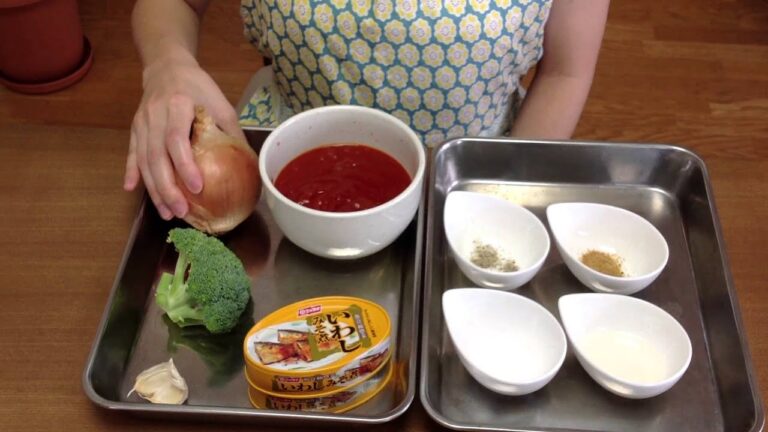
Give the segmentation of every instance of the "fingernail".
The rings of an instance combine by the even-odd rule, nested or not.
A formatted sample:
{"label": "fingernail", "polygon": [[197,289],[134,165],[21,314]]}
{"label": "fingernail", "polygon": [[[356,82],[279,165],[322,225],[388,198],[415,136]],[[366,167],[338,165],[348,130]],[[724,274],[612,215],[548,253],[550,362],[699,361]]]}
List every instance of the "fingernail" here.
{"label": "fingernail", "polygon": [[135,187],[135,181],[129,176],[127,174],[124,178],[123,188],[127,191],[132,191]]}
{"label": "fingernail", "polygon": [[181,218],[185,216],[187,212],[187,206],[185,202],[184,203],[183,201],[172,204],[172,206],[174,213],[177,217]]}
{"label": "fingernail", "polygon": [[190,182],[189,187],[190,191],[195,194],[201,193],[202,189],[202,183],[199,179],[195,179]]}
{"label": "fingernail", "polygon": [[164,220],[170,220],[173,216],[173,215],[169,209],[164,205],[159,205],[157,208],[160,215]]}

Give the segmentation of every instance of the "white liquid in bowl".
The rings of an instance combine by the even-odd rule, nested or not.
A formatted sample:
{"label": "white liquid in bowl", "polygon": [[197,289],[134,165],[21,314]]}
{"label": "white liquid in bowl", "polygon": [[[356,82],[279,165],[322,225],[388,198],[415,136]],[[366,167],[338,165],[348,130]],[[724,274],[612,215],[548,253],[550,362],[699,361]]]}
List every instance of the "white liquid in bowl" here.
{"label": "white liquid in bowl", "polygon": [[622,331],[599,328],[586,334],[583,341],[582,350],[585,356],[598,367],[619,379],[640,384],[648,384],[657,383],[669,378],[666,356],[647,339],[639,335]]}

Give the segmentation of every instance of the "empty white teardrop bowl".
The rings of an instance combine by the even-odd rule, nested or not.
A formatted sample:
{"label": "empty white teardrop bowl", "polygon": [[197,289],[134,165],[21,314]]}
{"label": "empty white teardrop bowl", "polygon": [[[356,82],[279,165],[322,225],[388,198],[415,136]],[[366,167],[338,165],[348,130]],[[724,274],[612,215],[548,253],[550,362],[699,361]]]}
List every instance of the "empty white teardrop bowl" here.
{"label": "empty white teardrop bowl", "polygon": [[[669,256],[668,245],[661,233],[646,219],[630,211],[614,206],[592,203],[559,203],[550,205],[547,209],[547,218],[554,237],[556,246],[565,264],[578,280],[594,291],[630,295],[642,290],[654,281],[665,267]],[[613,276],[596,271],[583,263],[580,258],[589,251],[598,251],[621,258],[624,276]]]}
{"label": "empty white teardrop bowl", "polygon": [[[444,210],[444,229],[452,253],[460,269],[473,282],[483,287],[502,289],[515,289],[530,281],[541,268],[549,252],[550,242],[548,233],[542,222],[535,215],[525,208],[509,201],[486,194],[462,191],[453,191],[447,195]],[[500,258],[514,261],[517,267],[516,271],[502,271],[481,267],[472,262],[473,251],[480,245],[490,246],[499,253]]]}
{"label": "empty white teardrop bowl", "polygon": [[561,326],[551,313],[537,303],[525,297],[509,292],[479,288],[459,288],[446,291],[442,298],[443,311],[446,325],[459,357],[468,372],[481,384],[490,390],[504,395],[523,395],[537,391],[551,381],[561,367],[565,357],[567,346],[566,338]]}
{"label": "empty white teardrop bowl", "polygon": [[631,297],[612,294],[584,293],[561,296],[558,305],[563,325],[579,362],[590,376],[605,389],[619,396],[634,399],[640,399],[656,396],[670,389],[681,377],[689,366],[692,354],[690,339],[681,325],[670,315],[662,309],[646,301]]}

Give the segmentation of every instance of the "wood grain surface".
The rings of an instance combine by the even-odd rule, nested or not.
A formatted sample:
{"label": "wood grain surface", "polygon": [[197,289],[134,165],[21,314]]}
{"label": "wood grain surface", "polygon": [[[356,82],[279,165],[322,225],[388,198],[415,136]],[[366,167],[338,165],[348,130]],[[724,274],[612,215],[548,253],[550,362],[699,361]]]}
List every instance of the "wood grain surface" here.
{"label": "wood grain surface", "polygon": [[[129,21],[131,0],[81,0],[80,5],[84,29],[95,48],[95,65],[82,83],[58,93],[41,96],[24,96],[0,88],[0,430],[154,431],[255,430],[251,427],[145,420],[97,408],[85,397],[80,379],[141,195],[122,192],[121,185],[130,121],[141,95],[140,65],[131,40]],[[707,164],[752,357],[762,393],[768,389],[768,264],[768,0],[654,0],[613,2],[593,90],[576,134],[576,139],[677,144],[697,152]],[[262,61],[242,36],[237,0],[214,1],[204,23],[199,59],[234,104]],[[408,413],[394,422],[369,429],[419,431],[439,429],[416,400]]]}

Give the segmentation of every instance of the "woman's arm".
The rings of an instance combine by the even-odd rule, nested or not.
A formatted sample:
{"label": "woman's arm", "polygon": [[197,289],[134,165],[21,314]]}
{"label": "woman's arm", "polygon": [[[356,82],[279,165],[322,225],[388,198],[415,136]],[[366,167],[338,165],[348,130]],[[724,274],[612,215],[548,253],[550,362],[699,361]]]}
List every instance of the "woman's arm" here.
{"label": "woman's arm", "polygon": [[210,0],[174,0],[170,1],[138,0],[135,5],[132,16],[132,24],[134,40],[145,68],[151,67],[159,62],[175,59],[194,60],[197,48],[199,25]]}
{"label": "woman's arm", "polygon": [[569,139],[575,129],[587,98],[592,82],[603,35],[609,6],[609,0],[554,0],[545,29],[543,55],[530,88],[510,133],[517,137],[552,139]]}
{"label": "woman's arm", "polygon": [[133,11],[133,31],[135,42],[143,63],[143,96],[133,120],[124,184],[125,190],[134,190],[141,179],[162,218],[185,217],[189,205],[179,188],[185,187],[193,193],[198,193],[203,189],[202,177],[194,161],[189,140],[190,127],[194,119],[194,105],[203,105],[222,129],[234,136],[242,135],[234,109],[210,76],[202,70],[195,58],[200,21],[210,0],[138,0]]}

